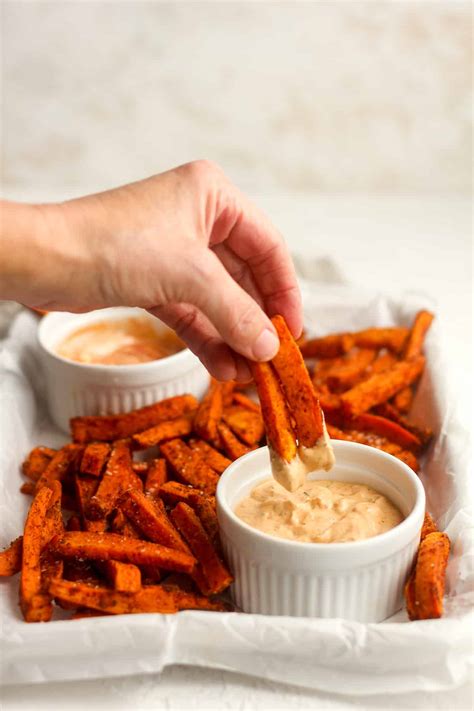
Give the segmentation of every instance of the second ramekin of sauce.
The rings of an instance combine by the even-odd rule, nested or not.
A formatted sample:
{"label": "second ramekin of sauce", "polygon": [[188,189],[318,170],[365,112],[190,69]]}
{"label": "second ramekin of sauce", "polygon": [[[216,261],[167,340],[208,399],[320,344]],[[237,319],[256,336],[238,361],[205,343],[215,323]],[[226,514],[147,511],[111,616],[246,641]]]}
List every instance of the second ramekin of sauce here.
{"label": "second ramekin of sauce", "polygon": [[142,309],[127,307],[114,307],[81,314],[58,312],[47,314],[39,324],[38,337],[45,378],[46,394],[51,417],[57,426],[68,432],[70,418],[75,416],[117,414],[145,406],[167,397],[189,393],[201,399],[209,385],[209,375],[198,359],[167,326]]}
{"label": "second ramekin of sauce", "polygon": [[[233,602],[244,612],[293,616],[348,619],[363,622],[381,622],[402,608],[403,588],[416,556],[425,509],[425,494],[420,479],[407,465],[385,452],[353,442],[332,441],[337,464],[328,472],[313,472],[307,479],[366,485],[385,497],[399,515],[394,517],[395,525],[382,533],[357,540],[322,542],[303,541],[281,537],[285,532],[272,529],[272,534],[250,525],[238,516],[239,508],[255,488],[271,477],[268,447],[261,448],[235,461],[221,476],[217,490],[217,508],[223,548],[235,579],[232,589]],[[285,491],[280,487],[282,496],[277,506],[288,506],[290,510],[287,519],[291,520],[291,505],[285,501]],[[315,505],[335,505],[315,498]],[[272,516],[271,510],[262,510],[260,516]],[[326,540],[323,530],[318,540]],[[363,516],[367,516],[367,507],[363,508]],[[304,526],[304,521],[299,520],[298,526]]]}

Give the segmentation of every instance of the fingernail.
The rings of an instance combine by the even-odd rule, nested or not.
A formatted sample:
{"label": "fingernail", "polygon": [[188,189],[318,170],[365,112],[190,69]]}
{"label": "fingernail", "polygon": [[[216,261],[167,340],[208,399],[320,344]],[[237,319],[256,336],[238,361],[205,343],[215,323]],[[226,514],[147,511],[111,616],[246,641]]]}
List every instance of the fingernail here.
{"label": "fingernail", "polygon": [[269,360],[276,355],[279,347],[279,342],[278,338],[274,332],[267,328],[260,333],[260,334],[254,343],[252,351],[254,358],[258,361],[264,361]]}

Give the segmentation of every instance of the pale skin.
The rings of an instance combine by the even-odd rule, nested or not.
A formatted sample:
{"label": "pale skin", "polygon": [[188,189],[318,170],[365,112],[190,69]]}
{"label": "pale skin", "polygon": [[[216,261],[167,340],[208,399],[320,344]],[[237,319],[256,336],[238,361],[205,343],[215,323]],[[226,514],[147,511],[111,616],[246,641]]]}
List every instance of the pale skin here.
{"label": "pale skin", "polygon": [[245,359],[270,360],[278,350],[278,339],[269,317],[277,313],[284,316],[294,336],[298,338],[302,329],[302,306],[293,265],[283,238],[268,218],[237,189],[217,166],[207,161],[196,161],[141,181],[98,194],[61,203],[34,205],[2,201],[1,206],[0,241],[0,299],[14,300],[39,309],[81,312],[118,305],[138,306],[148,310],[174,329],[217,379],[247,380],[249,372]]}

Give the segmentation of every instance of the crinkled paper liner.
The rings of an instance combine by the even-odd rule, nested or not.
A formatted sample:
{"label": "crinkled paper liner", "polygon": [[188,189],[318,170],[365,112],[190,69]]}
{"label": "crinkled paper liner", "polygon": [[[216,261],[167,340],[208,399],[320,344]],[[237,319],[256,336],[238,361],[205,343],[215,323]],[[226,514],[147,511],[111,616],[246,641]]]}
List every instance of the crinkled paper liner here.
{"label": "crinkled paper liner", "polygon": [[[429,509],[454,543],[448,569],[446,607],[444,619],[408,623],[404,610],[380,624],[362,624],[339,619],[332,620],[263,616],[247,614],[186,611],[173,615],[134,615],[73,620],[58,619],[46,624],[24,624],[18,610],[18,577],[0,582],[0,625],[2,684],[85,679],[158,672],[168,665],[179,663],[228,670],[330,692],[358,695],[446,690],[466,683],[472,668],[472,634],[473,570],[471,514],[469,507],[469,433],[456,418],[455,404],[449,395],[436,322],[426,340],[427,367],[414,404],[413,418],[432,426],[438,437],[426,456],[421,477],[427,492]],[[18,315],[0,353],[0,511],[2,547],[20,533],[30,499],[20,494],[19,464],[30,449],[38,443],[55,446],[65,441],[64,435],[51,426],[44,408],[36,341],[36,317],[25,311]],[[418,308],[434,306],[425,297],[408,295],[398,300],[348,287],[304,286],[307,331],[320,334],[336,330],[351,330],[374,325],[408,324]]]}

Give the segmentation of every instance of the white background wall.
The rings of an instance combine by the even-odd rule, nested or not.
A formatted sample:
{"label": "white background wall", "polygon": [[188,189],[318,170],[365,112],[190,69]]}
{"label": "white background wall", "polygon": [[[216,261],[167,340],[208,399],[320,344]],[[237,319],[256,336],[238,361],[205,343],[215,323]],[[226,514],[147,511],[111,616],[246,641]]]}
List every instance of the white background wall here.
{"label": "white background wall", "polygon": [[201,156],[215,159],[245,189],[256,192],[315,190],[321,191],[443,193],[468,192],[470,181],[471,4],[467,2],[357,2],[206,2],[6,1],[2,3],[3,64],[2,69],[2,186],[4,190],[60,190],[74,186],[107,187],[144,176]]}

